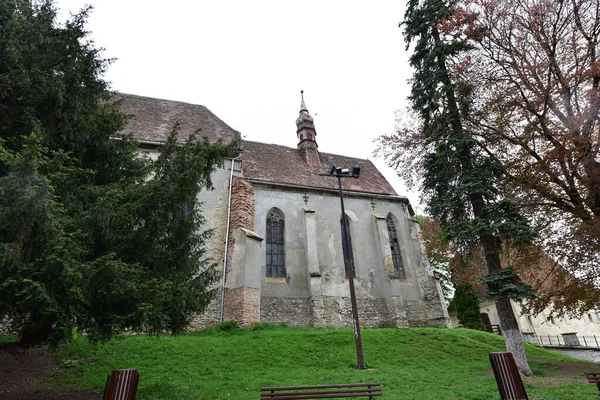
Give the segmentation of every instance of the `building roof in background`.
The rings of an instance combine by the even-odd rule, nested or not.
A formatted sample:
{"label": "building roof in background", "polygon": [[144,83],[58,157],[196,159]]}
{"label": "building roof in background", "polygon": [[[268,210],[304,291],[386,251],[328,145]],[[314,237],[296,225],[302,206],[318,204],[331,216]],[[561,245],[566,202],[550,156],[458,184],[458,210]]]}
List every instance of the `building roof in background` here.
{"label": "building roof in background", "polygon": [[291,148],[279,145],[248,141],[243,141],[242,165],[243,175],[246,179],[268,183],[276,183],[338,190],[337,178],[318,175],[327,173],[328,166],[332,163],[337,166],[347,168],[357,165],[361,167],[360,177],[356,179],[343,179],[343,187],[345,191],[352,191],[397,196],[397,194],[389,183],[372,162],[368,160],[319,152],[321,166],[315,166],[307,165],[300,152],[295,148]]}
{"label": "building roof in background", "polygon": [[225,143],[229,143],[234,140],[239,140],[241,136],[239,132],[233,129],[204,106],[175,101],[153,98],[121,93],[116,93],[121,102],[120,110],[130,118],[123,132],[141,141],[157,143],[165,142],[175,123],[180,123],[180,132],[178,136],[178,142],[185,142],[190,134],[200,129],[199,136],[207,136],[212,143],[220,139]]}

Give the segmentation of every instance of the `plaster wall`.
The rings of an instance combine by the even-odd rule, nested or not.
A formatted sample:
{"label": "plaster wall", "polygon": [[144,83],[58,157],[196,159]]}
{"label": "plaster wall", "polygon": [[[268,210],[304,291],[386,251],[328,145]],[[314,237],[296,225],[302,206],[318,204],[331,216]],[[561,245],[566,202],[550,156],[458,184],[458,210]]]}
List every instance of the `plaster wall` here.
{"label": "plaster wall", "polygon": [[[266,255],[261,254],[261,321],[266,322],[284,322],[293,324],[323,326],[350,326],[349,286],[345,275],[341,241],[340,202],[336,192],[305,191],[253,183],[255,198],[255,230],[257,235],[264,238],[266,234],[266,218],[271,208],[278,208],[285,216],[285,245],[286,277],[265,277]],[[345,208],[349,223],[356,274],[355,287],[363,326],[379,326],[383,325],[406,326],[418,325],[449,326],[449,319],[444,307],[439,286],[422,254],[418,225],[410,219],[401,199],[377,199],[360,196],[345,195]],[[402,279],[394,272],[389,249],[389,240],[385,218],[390,212],[394,216],[406,277]]]}
{"label": "plaster wall", "polygon": [[[521,312],[521,308],[517,303],[512,302],[513,309],[522,333],[532,333],[539,336],[559,336],[566,333],[575,333],[580,336],[596,336],[600,339],[600,312],[591,311],[583,315],[582,318],[572,318],[566,317],[560,318],[552,316],[550,310],[546,310],[536,316],[527,316]],[[494,303],[488,302],[481,304],[481,312],[489,315],[491,324],[500,324]]]}

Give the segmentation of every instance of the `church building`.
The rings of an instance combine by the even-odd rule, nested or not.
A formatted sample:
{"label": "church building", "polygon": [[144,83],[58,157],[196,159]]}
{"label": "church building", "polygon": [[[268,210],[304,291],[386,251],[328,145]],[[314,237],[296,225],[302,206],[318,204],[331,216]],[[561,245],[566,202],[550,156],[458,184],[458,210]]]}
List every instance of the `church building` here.
{"label": "church building", "polygon": [[[207,222],[205,228],[213,230],[210,252],[220,271],[218,294],[207,310],[195,320],[195,327],[232,319],[243,325],[262,322],[304,326],[352,326],[349,284],[344,264],[341,227],[344,220],[348,227],[348,249],[354,260],[354,281],[360,325],[364,327],[395,326],[451,326],[440,287],[425,257],[418,223],[412,220],[413,211],[406,197],[398,195],[370,160],[319,152],[314,122],[302,98],[296,129],[297,148],[239,139],[241,135],[203,106],[120,93],[122,110],[130,119],[125,131],[140,141],[140,149],[144,156],[155,158],[175,123],[179,123],[181,141],[198,129],[211,140],[241,141],[241,152],[212,174],[214,191],[204,190],[197,196]],[[332,164],[339,168],[360,167],[359,177],[342,180],[346,215],[341,215],[340,198],[337,178],[328,174]]]}

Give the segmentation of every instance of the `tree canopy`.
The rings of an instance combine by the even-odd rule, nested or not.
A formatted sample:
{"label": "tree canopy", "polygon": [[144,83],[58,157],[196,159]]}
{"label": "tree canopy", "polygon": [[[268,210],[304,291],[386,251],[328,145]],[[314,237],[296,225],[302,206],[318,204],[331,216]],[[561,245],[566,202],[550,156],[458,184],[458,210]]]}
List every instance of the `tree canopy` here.
{"label": "tree canopy", "polygon": [[[461,112],[462,128],[470,132],[473,149],[493,167],[489,177],[494,179],[494,189],[524,215],[537,233],[535,253],[554,265],[539,271],[534,280],[540,284],[559,281],[530,304],[532,313],[551,306],[557,314],[577,314],[596,306],[600,300],[598,281],[600,277],[600,222],[597,211],[600,173],[600,81],[598,51],[600,28],[600,8],[597,0],[509,0],[500,2],[483,0],[458,1],[447,2],[447,9],[435,26],[441,38],[454,44],[448,47],[446,61],[448,81],[455,90],[457,107]],[[414,110],[404,115],[396,134],[382,136],[379,140],[379,152],[409,183],[426,184],[422,149],[427,140],[422,131],[422,111]],[[443,104],[441,86],[433,87],[433,105]],[[427,1],[414,3],[435,4]]]}
{"label": "tree canopy", "polygon": [[427,198],[428,212],[434,217],[439,219],[446,237],[455,243],[465,259],[479,246],[483,249],[490,282],[488,290],[503,293],[495,301],[508,351],[513,353],[520,369],[527,375],[532,374],[527,362],[522,339],[510,302],[514,295],[508,286],[493,278],[503,274],[500,256],[504,243],[509,241],[518,247],[528,245],[535,235],[516,207],[502,195],[498,188],[501,167],[496,161],[478,148],[476,138],[463,121],[469,117],[472,89],[468,82],[457,83],[452,80],[452,61],[470,47],[462,37],[447,34],[444,30],[444,23],[451,18],[456,1],[424,0],[410,0],[402,23],[407,46],[413,45],[410,62],[414,69],[410,99],[414,112],[420,117],[420,149],[423,175],[422,188]]}
{"label": "tree canopy", "polygon": [[126,120],[102,76],[110,63],[94,45],[85,29],[89,7],[60,23],[53,1],[0,0],[0,190],[0,315],[20,337],[22,343],[57,342],[70,337],[74,328],[89,334],[89,338],[104,340],[125,329],[154,333],[165,331],[177,333],[186,327],[192,314],[202,311],[210,299],[214,270],[205,250],[205,242],[211,232],[202,230],[203,217],[196,199],[199,190],[211,188],[210,174],[230,152],[231,148],[193,134],[184,145],[177,144],[176,126],[155,162],[139,157],[137,142],[120,134]]}
{"label": "tree canopy", "polygon": [[[485,1],[476,1],[456,8],[455,14],[468,14],[472,16],[466,24],[454,32],[461,31],[469,40],[473,49],[461,59],[455,74],[456,80],[472,82],[478,100],[468,123],[477,134],[479,146],[503,166],[504,192],[526,209],[541,236],[540,243],[547,255],[557,261],[583,284],[594,284],[600,276],[600,63],[598,56],[600,29],[600,8],[597,0],[563,0],[550,2],[537,0],[511,0],[495,5]],[[560,301],[561,297],[571,297],[567,289],[550,299],[548,304],[567,304],[566,308],[559,307],[559,311],[572,310],[577,303],[583,308],[600,299],[598,292],[591,298],[582,295],[582,301],[569,304]]]}

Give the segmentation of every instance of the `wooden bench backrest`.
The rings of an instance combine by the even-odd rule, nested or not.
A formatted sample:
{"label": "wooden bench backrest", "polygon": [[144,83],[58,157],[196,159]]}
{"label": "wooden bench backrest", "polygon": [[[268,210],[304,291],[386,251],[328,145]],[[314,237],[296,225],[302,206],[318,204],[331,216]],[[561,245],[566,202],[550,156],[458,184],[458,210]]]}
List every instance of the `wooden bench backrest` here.
{"label": "wooden bench backrest", "polygon": [[381,387],[380,383],[371,382],[373,383],[342,384],[328,385],[304,386],[272,387],[267,387],[261,388],[261,399],[280,400],[311,399],[332,398],[361,397],[367,397],[370,399],[374,396],[382,396]]}
{"label": "wooden bench backrest", "polygon": [[589,383],[596,384],[599,392],[598,395],[599,397],[600,395],[600,372],[585,372],[586,377]]}
{"label": "wooden bench backrest", "polygon": [[498,353],[490,353],[489,356],[500,394],[502,400],[529,400],[526,392],[519,372],[511,352],[500,352]]}
{"label": "wooden bench backrest", "polygon": [[138,370],[136,369],[122,369],[120,370],[113,370],[108,378],[103,399],[106,400],[135,400],[139,377]]}

